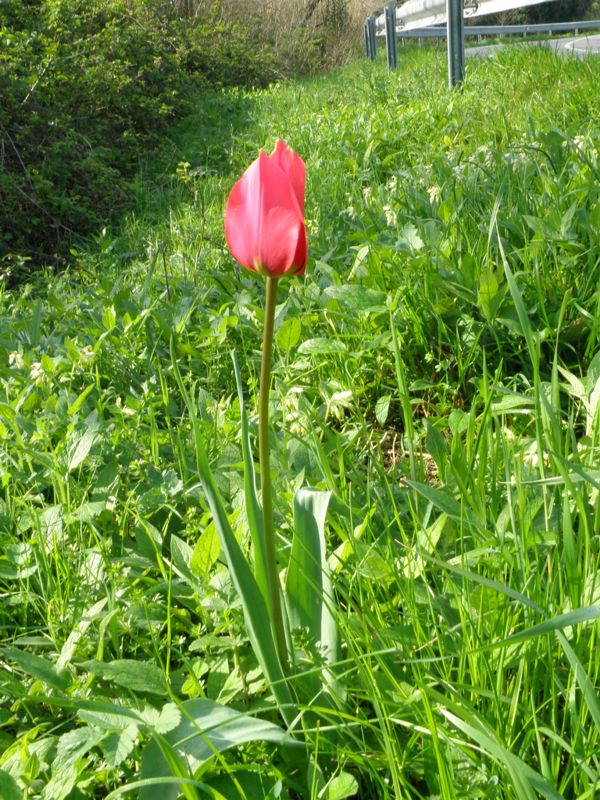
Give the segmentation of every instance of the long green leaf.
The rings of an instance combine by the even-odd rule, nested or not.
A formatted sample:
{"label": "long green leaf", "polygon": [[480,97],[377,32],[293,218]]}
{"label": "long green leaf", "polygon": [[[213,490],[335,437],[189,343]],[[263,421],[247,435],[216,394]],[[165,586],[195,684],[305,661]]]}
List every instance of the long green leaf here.
{"label": "long green leaf", "polygon": [[314,640],[320,643],[327,661],[337,658],[337,631],[331,609],[333,603],[331,581],[327,564],[324,528],[327,509],[331,493],[301,488],[296,494],[294,500],[294,532],[285,589],[291,628],[298,627],[306,628]]}
{"label": "long green leaf", "polygon": [[[598,696],[597,690],[585,670],[583,666],[562,632],[557,632],[557,636],[559,643],[568,659],[574,672],[576,680],[580,688],[591,716],[599,733],[600,731],[600,700]],[[595,608],[600,611],[600,607]]]}
{"label": "long green leaf", "polygon": [[600,617],[600,605],[587,607],[579,608],[544,621],[509,637],[504,642],[511,643],[547,634],[548,633],[562,630],[584,622],[593,621]]}
{"label": "long green leaf", "polygon": [[244,467],[244,484],[246,512],[253,544],[254,554],[254,571],[256,580],[266,602],[269,603],[269,593],[267,571],[267,561],[265,545],[264,523],[262,509],[258,499],[255,476],[254,463],[251,450],[248,421],[244,403],[242,383],[236,355],[233,350],[231,354],[234,367],[240,410],[242,452]]}
{"label": "long green leaf", "polygon": [[[338,630],[335,617],[335,603],[330,571],[326,555],[326,547],[324,526],[331,493],[302,488],[296,494],[294,500],[294,533],[286,581],[285,596],[291,628],[300,627],[308,630],[310,637],[318,645],[320,654],[328,664],[333,666],[340,659]],[[340,700],[344,696],[331,672],[327,671],[324,676],[324,686]]]}
{"label": "long green leaf", "polygon": [[477,529],[479,527],[474,519],[471,511],[459,502],[443,489],[439,489],[428,484],[405,479],[404,482],[416,492],[422,496],[436,508],[440,511],[459,522],[461,522]]}
{"label": "long green leaf", "polygon": [[285,678],[278,655],[267,606],[259,586],[231,528],[223,502],[210,469],[194,404],[182,380],[177,363],[172,339],[171,344],[171,355],[175,376],[190,417],[194,439],[199,478],[212,513],[229,569],[232,580],[242,604],[249,639],[283,718],[289,726],[293,723],[295,716],[293,699]]}
{"label": "long green leaf", "polygon": [[46,658],[12,646],[8,646],[0,649],[1,653],[16,664],[23,672],[57,690],[61,691],[65,691],[70,684],[70,676],[67,670],[59,667]]}
{"label": "long green leaf", "polygon": [[478,746],[483,747],[493,759],[504,765],[511,775],[514,783],[520,787],[519,797],[533,800],[535,796],[531,790],[534,789],[549,800],[565,800],[548,782],[545,778],[500,744],[495,737],[479,725],[475,726],[445,709],[441,709],[441,713],[455,726],[476,742]]}
{"label": "long green leaf", "polygon": [[531,323],[521,292],[515,279],[505,254],[500,235],[496,223],[497,240],[506,278],[517,314],[519,321],[522,333],[526,341],[531,360],[534,367],[538,365],[539,355],[538,349],[535,343],[535,335]]}

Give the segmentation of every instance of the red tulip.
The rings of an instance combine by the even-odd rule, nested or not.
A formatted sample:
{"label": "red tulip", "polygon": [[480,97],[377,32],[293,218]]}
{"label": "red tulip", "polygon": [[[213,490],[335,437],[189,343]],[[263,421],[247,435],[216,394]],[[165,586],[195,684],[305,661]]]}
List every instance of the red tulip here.
{"label": "red tulip", "polygon": [[278,139],[273,155],[268,155],[261,151],[258,158],[253,162],[233,188],[227,201],[225,212],[225,233],[228,245],[234,257],[242,266],[262,274],[274,277],[304,273],[307,259],[307,240],[304,219],[305,167],[303,160],[282,141]]}

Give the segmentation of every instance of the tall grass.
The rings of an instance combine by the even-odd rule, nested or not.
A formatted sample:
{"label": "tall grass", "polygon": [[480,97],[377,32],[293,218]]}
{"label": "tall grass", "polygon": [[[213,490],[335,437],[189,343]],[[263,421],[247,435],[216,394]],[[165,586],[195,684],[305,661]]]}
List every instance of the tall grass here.
{"label": "tall grass", "polygon": [[[164,181],[139,179],[139,211],[117,231],[105,230],[80,257],[81,269],[0,296],[0,482],[2,673],[0,786],[6,797],[105,797],[147,777],[146,797],[171,797],[148,765],[158,745],[185,797],[435,798],[594,798],[600,789],[599,626],[600,607],[598,274],[600,265],[598,61],[564,61],[551,53],[513,50],[470,64],[464,90],[447,94],[443,55],[403,51],[398,73],[362,62],[320,78],[249,93],[231,91],[199,109],[165,144]],[[247,547],[239,405],[227,351],[236,348],[246,386],[250,434],[255,437],[262,292],[251,274],[240,274],[224,247],[222,215],[225,194],[259,147],[270,147],[279,136],[307,159],[311,260],[306,279],[281,292],[276,318],[272,456],[282,570],[289,555],[292,495],[301,484],[332,491],[327,533],[342,645],[338,676],[348,696],[344,709],[305,707],[298,721],[315,755],[309,770],[288,748],[226,732],[234,749],[183,763],[176,745],[183,699],[208,698],[256,719],[279,723],[248,643],[195,468],[191,433],[168,348],[173,335],[181,378],[196,396],[196,415],[236,537]],[[298,649],[317,670],[318,656],[298,631]]]}

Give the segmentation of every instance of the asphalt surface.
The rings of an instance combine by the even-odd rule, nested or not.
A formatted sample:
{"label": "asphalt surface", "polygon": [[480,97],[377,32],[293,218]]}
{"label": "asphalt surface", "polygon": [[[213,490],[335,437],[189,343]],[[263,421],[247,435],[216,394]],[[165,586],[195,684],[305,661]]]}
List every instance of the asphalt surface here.
{"label": "asphalt surface", "polygon": [[563,52],[567,55],[574,55],[580,57],[584,57],[590,54],[600,54],[600,35],[595,34],[593,35],[582,36],[570,39],[549,40],[545,45],[551,47],[559,52]]}
{"label": "asphalt surface", "polygon": [[[583,58],[589,55],[600,55],[600,35],[594,34],[592,35],[580,36],[572,38],[560,38],[534,42],[511,42],[511,44],[516,43],[525,46],[539,46],[546,47],[567,56],[572,56]],[[465,48],[465,55],[468,57],[479,55],[488,56],[506,46],[501,44],[471,47]]]}

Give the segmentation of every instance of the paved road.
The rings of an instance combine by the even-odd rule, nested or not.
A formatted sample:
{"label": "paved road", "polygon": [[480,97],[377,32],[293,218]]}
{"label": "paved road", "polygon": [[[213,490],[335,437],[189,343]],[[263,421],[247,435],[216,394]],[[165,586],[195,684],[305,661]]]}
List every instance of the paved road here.
{"label": "paved road", "polygon": [[[527,46],[543,46],[554,50],[567,56],[569,55],[583,58],[591,54],[600,55],[600,35],[593,35],[581,36],[573,38],[560,38],[534,42],[519,42],[511,41],[510,44],[521,44]],[[488,56],[506,46],[502,44],[496,44],[494,45],[485,45],[473,47],[466,47],[465,52],[467,57],[478,55]]]}
{"label": "paved road", "polygon": [[600,35],[595,34],[573,38],[553,40],[546,42],[546,46],[556,49],[557,52],[583,57],[590,54],[600,54]]}

